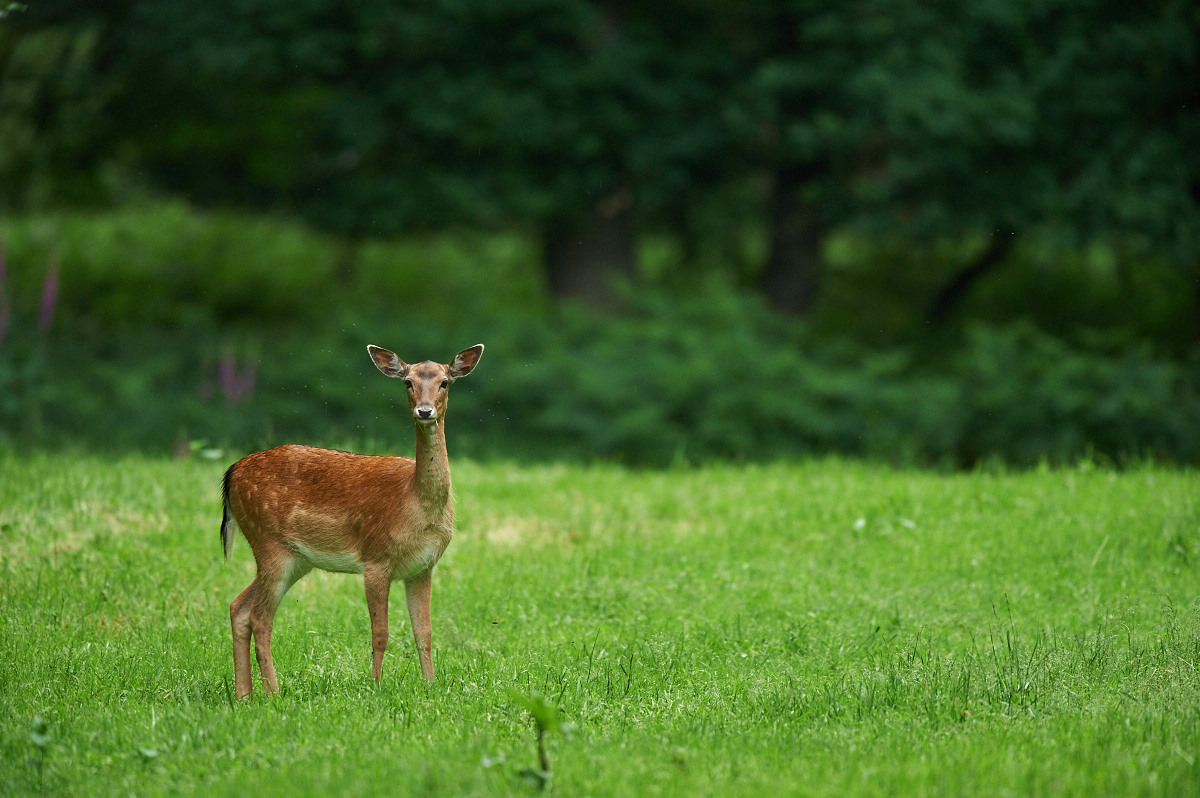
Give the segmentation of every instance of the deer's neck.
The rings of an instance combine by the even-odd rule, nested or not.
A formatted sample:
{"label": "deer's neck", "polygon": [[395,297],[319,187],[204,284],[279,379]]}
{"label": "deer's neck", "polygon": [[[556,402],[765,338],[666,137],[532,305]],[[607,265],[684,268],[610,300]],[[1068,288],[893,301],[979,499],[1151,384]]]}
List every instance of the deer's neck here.
{"label": "deer's neck", "polygon": [[449,504],[451,484],[444,427],[444,420],[439,419],[436,423],[427,425],[416,424],[415,471],[414,476],[416,493],[423,508],[431,515],[438,513]]}

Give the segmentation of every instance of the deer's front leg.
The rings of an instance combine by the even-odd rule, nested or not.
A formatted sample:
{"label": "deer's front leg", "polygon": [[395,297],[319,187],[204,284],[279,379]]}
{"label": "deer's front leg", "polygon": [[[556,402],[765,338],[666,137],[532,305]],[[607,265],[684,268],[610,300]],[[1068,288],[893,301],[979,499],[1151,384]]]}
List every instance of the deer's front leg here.
{"label": "deer's front leg", "polygon": [[432,569],[406,582],[406,597],[413,633],[417,648],[423,676],[428,681],[432,681],[434,677],[431,648],[432,635],[431,610]]}
{"label": "deer's front leg", "polygon": [[390,576],[385,565],[366,564],[364,568],[364,584],[371,625],[373,658],[372,667],[372,676],[378,684],[381,678],[383,659],[388,640],[388,604],[390,588]]}

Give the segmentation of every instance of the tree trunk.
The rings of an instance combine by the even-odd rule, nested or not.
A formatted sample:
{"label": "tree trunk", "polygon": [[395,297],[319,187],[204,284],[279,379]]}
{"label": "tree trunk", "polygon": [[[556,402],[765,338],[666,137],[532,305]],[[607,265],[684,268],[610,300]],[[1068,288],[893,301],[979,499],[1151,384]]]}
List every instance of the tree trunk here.
{"label": "tree trunk", "polygon": [[788,165],[780,168],[775,177],[770,204],[771,240],[768,261],[760,281],[760,285],[770,304],[778,310],[791,315],[804,315],[813,308],[818,294],[822,265],[821,245],[824,231],[817,208],[800,197],[801,188],[821,172],[820,165]]}
{"label": "tree trunk", "polygon": [[575,299],[595,308],[604,308],[611,305],[615,297],[615,280],[618,276],[629,278],[635,274],[634,239],[630,196],[623,190],[615,193],[599,204],[594,214],[583,220],[556,220],[549,223],[544,242],[544,256],[550,290],[555,298]]}
{"label": "tree trunk", "polygon": [[977,281],[1000,264],[1011,251],[1015,238],[1015,232],[1005,227],[995,231],[989,244],[976,260],[958,273],[939,290],[929,308],[926,317],[930,324],[940,324],[946,321],[954,309]]}

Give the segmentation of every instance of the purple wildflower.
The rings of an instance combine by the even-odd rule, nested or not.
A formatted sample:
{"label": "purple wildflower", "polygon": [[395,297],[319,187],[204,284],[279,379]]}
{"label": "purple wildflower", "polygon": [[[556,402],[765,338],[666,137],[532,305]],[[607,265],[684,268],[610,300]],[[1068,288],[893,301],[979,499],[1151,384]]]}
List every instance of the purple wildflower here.
{"label": "purple wildflower", "polygon": [[236,400],[234,395],[236,379],[236,369],[234,356],[230,353],[226,353],[221,358],[218,365],[218,380],[221,386],[223,392],[227,399]]}
{"label": "purple wildflower", "polygon": [[238,381],[238,387],[242,398],[250,398],[254,391],[256,379],[256,364],[248,361],[244,367]]}
{"label": "purple wildflower", "polygon": [[248,361],[240,371],[237,369],[235,357],[232,353],[225,353],[218,364],[218,380],[223,394],[231,403],[236,403],[251,396],[255,387],[256,375],[256,364]]}
{"label": "purple wildflower", "polygon": [[2,345],[7,332],[10,318],[10,308],[6,290],[6,252],[2,241],[0,244],[0,345]]}
{"label": "purple wildflower", "polygon": [[47,331],[51,325],[58,299],[59,285],[59,265],[57,260],[52,260],[47,269],[38,319],[38,328],[43,332]]}

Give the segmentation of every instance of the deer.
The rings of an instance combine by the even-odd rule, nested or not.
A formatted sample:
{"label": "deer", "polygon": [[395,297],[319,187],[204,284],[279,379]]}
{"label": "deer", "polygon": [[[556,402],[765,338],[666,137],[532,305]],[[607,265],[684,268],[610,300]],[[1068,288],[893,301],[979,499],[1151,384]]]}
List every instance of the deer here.
{"label": "deer", "polygon": [[423,679],[433,682],[431,601],[433,569],[449,545],[453,532],[453,508],[445,429],[449,385],[473,371],[485,348],[479,343],[458,353],[448,365],[429,361],[409,365],[389,350],[369,344],[369,356],[383,375],[403,381],[416,434],[415,457],[365,455],[295,444],[280,446],[245,456],[227,469],[222,482],[223,513],[220,531],[225,560],[229,560],[238,528],[248,542],[256,563],[256,577],[230,604],[236,697],[249,700],[252,690],[250,654],[252,638],[265,693],[276,694],[279,689],[271,652],[272,623],[282,598],[297,581],[314,568],[333,572],[362,574],[371,628],[373,680],[379,685],[388,637],[388,605],[391,583],[402,581]]}

